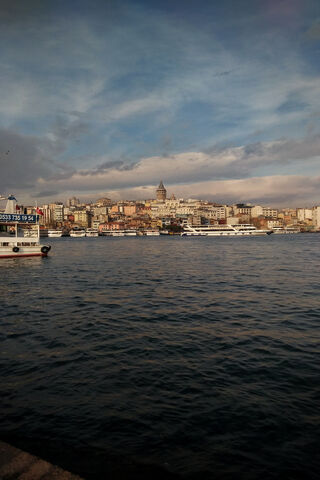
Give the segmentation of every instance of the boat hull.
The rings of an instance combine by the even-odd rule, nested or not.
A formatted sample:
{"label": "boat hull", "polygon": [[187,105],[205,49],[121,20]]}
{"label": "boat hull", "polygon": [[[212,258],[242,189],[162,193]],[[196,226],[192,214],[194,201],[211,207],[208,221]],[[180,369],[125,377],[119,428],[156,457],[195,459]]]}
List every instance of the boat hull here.
{"label": "boat hull", "polygon": [[1,247],[0,250],[0,258],[10,258],[36,256],[45,257],[47,256],[50,249],[49,246],[47,251],[44,252],[40,250],[45,246],[41,245],[35,245],[37,246],[32,246],[28,247],[24,246],[19,247],[19,251],[18,252],[14,252],[12,248],[13,247]]}
{"label": "boat hull", "polygon": [[203,236],[208,237],[215,236],[213,237],[224,236],[254,236],[269,235],[273,232],[258,231],[254,231],[252,232],[220,232],[214,233],[210,232],[184,232],[180,235],[183,236]]}
{"label": "boat hull", "polygon": [[74,232],[70,231],[70,237],[77,238],[81,238],[86,236],[86,233],[84,232]]}
{"label": "boat hull", "polygon": [[214,226],[207,225],[205,226],[194,226],[186,225],[184,228],[184,232],[181,233],[182,236],[246,236],[253,236],[270,235],[272,232],[272,230],[257,229],[256,227],[250,224],[242,224],[232,225],[226,224],[228,225]]}
{"label": "boat hull", "polygon": [[47,257],[47,253],[41,253],[43,252],[37,253],[19,253],[20,252],[16,253],[6,254],[0,253],[0,260],[1,258],[5,258],[28,257],[36,257],[34,256],[41,257]]}

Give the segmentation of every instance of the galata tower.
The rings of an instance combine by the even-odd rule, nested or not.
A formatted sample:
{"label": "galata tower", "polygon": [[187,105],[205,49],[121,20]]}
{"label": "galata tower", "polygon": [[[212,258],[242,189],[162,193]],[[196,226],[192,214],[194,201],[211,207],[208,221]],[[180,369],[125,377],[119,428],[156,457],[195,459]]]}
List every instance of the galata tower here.
{"label": "galata tower", "polygon": [[167,193],[162,181],[161,179],[159,186],[156,191],[156,197],[158,201],[165,201],[166,199],[166,193]]}

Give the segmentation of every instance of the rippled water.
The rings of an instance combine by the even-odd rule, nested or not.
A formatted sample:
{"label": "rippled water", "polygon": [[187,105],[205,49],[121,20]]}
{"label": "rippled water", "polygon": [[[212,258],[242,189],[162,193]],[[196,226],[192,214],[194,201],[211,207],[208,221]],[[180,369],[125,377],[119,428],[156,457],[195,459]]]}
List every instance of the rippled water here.
{"label": "rippled water", "polygon": [[2,432],[102,448],[167,466],[170,470],[184,474],[200,472],[207,478],[297,478],[300,474],[307,478],[319,478],[319,411],[320,235],[303,234],[257,238],[75,238],[48,239],[53,247],[48,258],[3,259],[0,264],[1,344],[0,376],[1,390]]}

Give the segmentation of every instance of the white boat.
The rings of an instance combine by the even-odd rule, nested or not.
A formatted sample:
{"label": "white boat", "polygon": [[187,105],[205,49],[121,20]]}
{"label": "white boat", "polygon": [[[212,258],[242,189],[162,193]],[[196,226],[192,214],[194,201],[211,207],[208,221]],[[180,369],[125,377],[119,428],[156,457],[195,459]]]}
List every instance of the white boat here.
{"label": "white boat", "polygon": [[257,229],[254,225],[248,224],[240,224],[232,225],[228,224],[220,225],[206,225],[192,226],[188,224],[184,226],[184,230],[181,234],[181,236],[239,236],[268,235],[272,233],[272,230],[263,230]]}
{"label": "white boat", "polygon": [[7,205],[4,213],[0,213],[0,258],[7,258],[22,257],[37,256],[46,257],[51,248],[51,245],[44,245],[40,244],[39,215],[16,214],[16,200],[14,196],[9,195]]}
{"label": "white boat", "polygon": [[130,236],[137,236],[137,230],[133,229],[124,229],[114,230],[103,228],[100,232],[101,235],[104,236],[113,236],[117,237]]}
{"label": "white boat", "polygon": [[137,236],[137,231],[133,229],[128,229],[123,231],[125,237],[126,236]]}
{"label": "white boat", "polygon": [[146,229],[148,230],[145,230],[145,235],[148,236],[159,236],[160,234],[159,230],[149,229],[151,230]]}
{"label": "white boat", "polygon": [[100,234],[103,236],[112,236],[113,231],[109,229],[104,228],[100,230]]}
{"label": "white boat", "polygon": [[70,237],[85,237],[86,235],[86,231],[83,229],[72,229],[74,230],[70,230]]}
{"label": "white boat", "polygon": [[111,234],[113,236],[137,236],[137,231],[133,229],[124,229],[122,230],[113,230]]}
{"label": "white boat", "polygon": [[91,228],[87,228],[85,232],[85,236],[88,237],[98,237],[99,235],[99,231],[97,229]]}
{"label": "white boat", "polygon": [[48,230],[48,237],[61,237],[63,233],[62,230],[56,229],[58,230]]}
{"label": "white boat", "polygon": [[273,229],[272,229],[274,234],[289,234],[300,233],[300,230],[296,229],[298,228],[290,227],[273,227]]}

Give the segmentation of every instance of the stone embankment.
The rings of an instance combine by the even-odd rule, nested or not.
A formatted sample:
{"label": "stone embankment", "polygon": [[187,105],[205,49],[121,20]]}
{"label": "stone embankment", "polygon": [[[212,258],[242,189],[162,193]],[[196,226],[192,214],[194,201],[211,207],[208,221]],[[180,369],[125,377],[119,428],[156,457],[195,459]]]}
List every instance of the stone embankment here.
{"label": "stone embankment", "polygon": [[0,441],[0,479],[3,480],[76,480],[83,480],[78,476],[66,471],[61,468],[12,446],[4,442]]}

